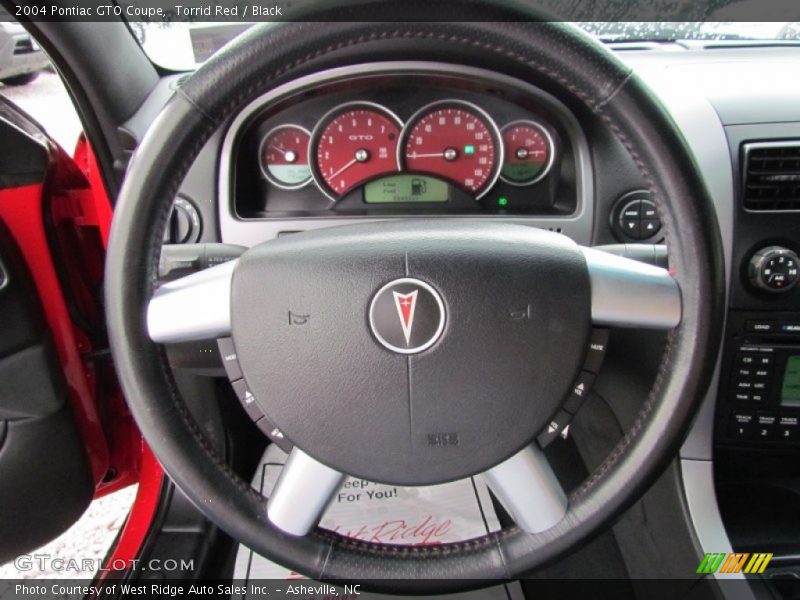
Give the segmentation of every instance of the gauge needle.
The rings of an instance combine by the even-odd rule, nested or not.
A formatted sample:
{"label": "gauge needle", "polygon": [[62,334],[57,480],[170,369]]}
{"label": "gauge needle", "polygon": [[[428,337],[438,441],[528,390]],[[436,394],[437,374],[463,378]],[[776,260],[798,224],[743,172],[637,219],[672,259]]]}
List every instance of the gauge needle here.
{"label": "gauge needle", "polygon": [[419,158],[438,157],[444,157],[444,151],[440,152],[434,153],[418,153],[414,152],[408,156],[413,159]]}
{"label": "gauge needle", "polygon": [[343,166],[338,170],[334,173],[329,176],[332,180],[334,178],[350,167],[358,161],[354,158]]}
{"label": "gauge needle", "polygon": [[286,151],[279,147],[274,145],[269,146],[279,152],[285,156],[286,152]]}

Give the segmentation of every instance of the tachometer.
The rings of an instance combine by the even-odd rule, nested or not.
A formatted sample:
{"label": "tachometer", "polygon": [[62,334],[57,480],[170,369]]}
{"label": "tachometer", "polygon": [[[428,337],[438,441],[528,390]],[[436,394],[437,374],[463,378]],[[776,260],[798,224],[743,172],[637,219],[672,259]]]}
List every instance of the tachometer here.
{"label": "tachometer", "polygon": [[321,189],[334,200],[343,196],[358,186],[381,175],[397,172],[396,148],[402,124],[398,117],[382,106],[366,102],[356,102],[339,106],[322,118],[314,130],[309,153],[309,159],[314,177]]}
{"label": "tachometer", "polygon": [[259,151],[259,159],[262,172],[267,179],[275,186],[285,189],[295,189],[305,186],[311,179],[311,171],[308,159],[308,149],[310,137],[310,133],[303,128],[296,125],[281,125],[271,130],[262,140]]}
{"label": "tachometer", "polygon": [[515,121],[505,125],[501,131],[504,147],[505,160],[500,175],[503,180],[513,185],[528,185],[538,182],[549,172],[554,160],[554,147],[553,140],[549,132],[541,125],[532,121]]}
{"label": "tachometer", "polygon": [[497,127],[488,114],[473,104],[456,100],[446,100],[429,105],[420,110],[409,120],[403,133],[399,149],[400,162],[407,171],[433,174],[450,181],[479,198],[496,182],[503,159],[503,149]]}

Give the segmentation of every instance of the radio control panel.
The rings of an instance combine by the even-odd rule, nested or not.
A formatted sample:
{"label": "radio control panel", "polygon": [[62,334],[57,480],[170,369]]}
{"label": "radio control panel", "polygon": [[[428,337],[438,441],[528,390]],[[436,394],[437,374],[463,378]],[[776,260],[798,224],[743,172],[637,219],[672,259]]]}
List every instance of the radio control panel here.
{"label": "radio control panel", "polygon": [[740,445],[797,445],[800,449],[800,314],[749,313],[730,312],[718,401],[716,438],[718,442]]}

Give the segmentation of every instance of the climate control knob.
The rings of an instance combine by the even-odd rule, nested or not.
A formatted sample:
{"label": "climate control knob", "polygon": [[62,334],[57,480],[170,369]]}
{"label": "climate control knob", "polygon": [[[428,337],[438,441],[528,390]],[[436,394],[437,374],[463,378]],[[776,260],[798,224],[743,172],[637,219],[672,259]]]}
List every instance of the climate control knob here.
{"label": "climate control knob", "polygon": [[791,250],[777,246],[770,246],[762,249],[755,253],[749,262],[748,273],[751,284],[758,289],[773,293],[785,292],[793,288],[798,283],[798,256]]}

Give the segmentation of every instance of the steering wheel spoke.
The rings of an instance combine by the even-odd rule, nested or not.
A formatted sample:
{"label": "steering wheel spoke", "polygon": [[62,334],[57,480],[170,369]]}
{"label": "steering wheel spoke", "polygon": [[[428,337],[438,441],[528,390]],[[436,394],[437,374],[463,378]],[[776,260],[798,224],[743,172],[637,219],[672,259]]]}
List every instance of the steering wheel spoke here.
{"label": "steering wheel spoke", "polygon": [[340,488],[346,475],[327,466],[295,447],[289,456],[267,502],[267,517],[272,524],[285,533],[296,536],[304,536],[316,527],[329,503]]}
{"label": "steering wheel spoke", "polygon": [[521,529],[529,533],[537,533],[548,530],[562,520],[567,511],[568,502],[565,494],[546,458],[540,449],[531,444],[498,465],[484,472],[483,476],[488,486]]}
{"label": "steering wheel spoke", "polygon": [[160,343],[184,342],[229,336],[231,332],[231,286],[234,269],[238,261],[234,260],[181,278],[165,284],[158,289],[150,300],[147,310],[147,328],[151,340]]}
{"label": "steering wheel spoke", "polygon": [[664,269],[598,250],[581,247],[588,267],[591,289],[591,310],[593,323],[599,325],[634,328],[663,329],[672,329],[680,323],[682,314],[681,292],[675,279]]}

